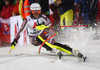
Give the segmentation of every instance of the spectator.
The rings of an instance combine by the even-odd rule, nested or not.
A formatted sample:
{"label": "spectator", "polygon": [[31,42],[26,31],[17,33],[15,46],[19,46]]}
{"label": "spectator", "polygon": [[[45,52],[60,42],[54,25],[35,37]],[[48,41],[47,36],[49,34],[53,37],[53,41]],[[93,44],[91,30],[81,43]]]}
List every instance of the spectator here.
{"label": "spectator", "polygon": [[88,1],[90,0],[81,0],[82,4],[82,11],[83,21],[83,25],[87,25],[88,23],[87,24],[89,16],[88,13],[89,9],[89,5]]}
{"label": "spectator", "polygon": [[49,6],[50,16],[49,16],[52,24],[51,25],[51,26],[55,25],[54,26],[58,24],[59,24],[60,19],[58,10],[56,6],[54,4],[54,0],[49,0]]}
{"label": "spectator", "polygon": [[98,8],[97,6],[98,0],[90,0],[90,4],[89,15],[89,22],[90,26],[94,27],[96,25],[94,24],[98,22],[96,22],[97,18]]}
{"label": "spectator", "polygon": [[[55,0],[55,4],[58,8],[59,7],[61,15],[60,18],[60,25],[63,26],[68,26],[72,25],[73,21],[73,17],[74,13],[73,11],[74,5],[74,0]],[[62,26],[62,31],[64,29]]]}
{"label": "spectator", "polygon": [[79,12],[79,16],[81,16],[82,11],[82,7],[81,0],[75,0],[75,4],[74,5],[79,9],[77,11]]}
{"label": "spectator", "polygon": [[12,16],[12,12],[14,5],[15,4],[11,4],[10,0],[4,0],[5,4],[5,6],[3,6],[3,8],[1,12],[1,17],[5,19],[6,19]]}
{"label": "spectator", "polygon": [[82,11],[82,7],[81,0],[75,0],[74,7],[74,12],[75,16],[74,14],[74,20],[73,24],[76,25],[84,24],[83,23],[83,17],[81,15]]}
{"label": "spectator", "polygon": [[13,13],[12,11],[13,15],[19,15],[19,1],[21,0],[16,0],[16,4],[13,9]]}
{"label": "spectator", "polygon": [[96,23],[97,11],[97,4],[98,0],[81,0],[82,2],[82,9],[83,23],[85,25],[89,25],[94,26],[95,21]]}

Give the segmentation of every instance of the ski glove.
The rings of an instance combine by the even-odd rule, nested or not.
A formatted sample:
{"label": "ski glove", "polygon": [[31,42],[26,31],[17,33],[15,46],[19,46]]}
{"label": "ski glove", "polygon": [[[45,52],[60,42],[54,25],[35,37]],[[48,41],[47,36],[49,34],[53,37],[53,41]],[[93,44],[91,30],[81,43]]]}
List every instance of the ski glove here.
{"label": "ski glove", "polygon": [[11,44],[11,46],[10,44],[11,49],[15,49],[15,45],[17,44],[17,40],[15,38],[14,40]]}

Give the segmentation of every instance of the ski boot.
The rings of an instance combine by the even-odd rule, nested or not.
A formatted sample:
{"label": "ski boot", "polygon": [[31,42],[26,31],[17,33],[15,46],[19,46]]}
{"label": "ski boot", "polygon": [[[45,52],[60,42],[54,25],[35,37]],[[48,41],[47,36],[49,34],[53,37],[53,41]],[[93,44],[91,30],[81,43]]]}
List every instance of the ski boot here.
{"label": "ski boot", "polygon": [[78,57],[79,58],[81,58],[85,63],[85,61],[87,57],[83,56],[83,54],[81,54],[78,50],[74,49],[72,52],[72,54]]}
{"label": "ski boot", "polygon": [[60,59],[61,59],[63,55],[62,54],[58,49],[54,48],[51,50],[51,54],[52,53],[58,56],[59,58]]}
{"label": "ski boot", "polygon": [[56,54],[60,57],[58,58],[61,59],[63,55],[61,54],[63,53],[59,52]]}

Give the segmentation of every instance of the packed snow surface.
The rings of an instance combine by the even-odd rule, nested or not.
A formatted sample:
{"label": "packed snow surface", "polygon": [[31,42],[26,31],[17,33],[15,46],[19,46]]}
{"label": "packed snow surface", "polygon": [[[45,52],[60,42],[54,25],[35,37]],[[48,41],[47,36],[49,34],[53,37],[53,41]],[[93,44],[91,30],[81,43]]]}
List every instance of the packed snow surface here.
{"label": "packed snow surface", "polygon": [[[0,48],[0,70],[100,70],[100,39],[93,39],[95,38],[93,34],[96,32],[90,31],[78,31],[78,34],[74,29],[74,33],[73,31],[69,31],[71,32],[70,35],[65,35],[69,37],[66,41],[58,41],[58,42],[69,45],[70,47],[75,48],[85,55],[86,56],[88,57],[86,61],[87,62],[78,61],[80,60],[76,57],[70,56],[63,56],[61,60],[57,59],[59,58],[50,52],[48,51],[47,51],[43,48],[42,47],[41,52],[39,55],[38,52],[40,46],[34,46],[30,44],[31,45],[23,46],[16,46],[16,48],[9,53],[10,47],[4,47]],[[95,36],[98,38],[100,37]],[[67,38],[66,36],[65,40]],[[58,39],[59,40],[60,36]]]}

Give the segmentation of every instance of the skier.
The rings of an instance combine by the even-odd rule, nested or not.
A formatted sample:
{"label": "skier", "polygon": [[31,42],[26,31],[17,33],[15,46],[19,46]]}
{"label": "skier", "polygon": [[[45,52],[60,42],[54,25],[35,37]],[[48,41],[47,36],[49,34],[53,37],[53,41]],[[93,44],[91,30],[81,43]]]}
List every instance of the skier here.
{"label": "skier", "polygon": [[[30,7],[31,13],[32,14],[25,19],[24,20],[19,31],[18,32],[16,36],[11,44],[11,49],[15,49],[15,45],[16,45],[18,40],[22,34],[25,29],[27,28],[28,33],[30,40],[33,45],[37,46],[43,43],[43,41],[47,39],[49,36],[50,38],[50,36],[46,30],[46,29],[43,28],[43,26],[50,26],[50,24],[51,24],[49,19],[45,15],[41,14],[41,6],[37,3],[33,3],[33,5],[32,3]],[[71,55],[71,54],[76,56],[80,58],[84,58],[84,56],[79,52],[78,51],[71,48],[67,45],[65,45],[58,43],[52,38],[48,41],[49,42],[44,43],[43,47],[48,51],[50,51],[50,52],[55,54],[59,56],[60,60],[62,56],[62,54],[63,53],[59,52],[59,50],[65,52],[70,55]],[[38,26],[41,27],[42,30],[38,30]]]}

